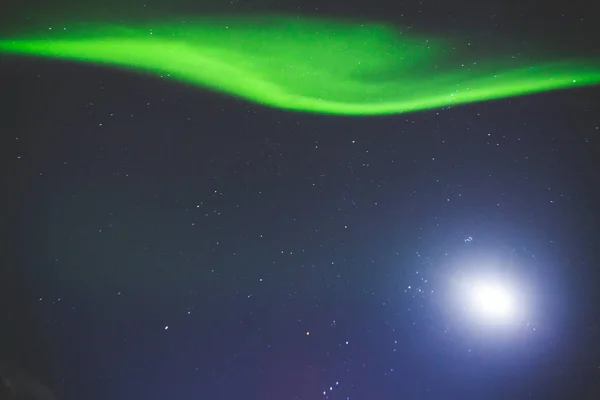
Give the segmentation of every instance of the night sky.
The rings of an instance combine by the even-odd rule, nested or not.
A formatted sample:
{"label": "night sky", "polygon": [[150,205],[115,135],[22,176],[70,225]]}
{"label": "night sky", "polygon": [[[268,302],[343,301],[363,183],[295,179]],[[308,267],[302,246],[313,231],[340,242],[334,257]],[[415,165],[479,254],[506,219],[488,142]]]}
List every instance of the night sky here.
{"label": "night sky", "polygon": [[[2,162],[0,313],[0,358],[29,372],[50,387],[58,400],[193,400],[405,400],[600,399],[600,210],[600,89],[593,86],[384,117],[331,116],[280,110],[141,73],[67,61],[0,55],[0,123]],[[415,31],[466,38],[488,52],[503,51],[523,58],[543,45],[545,53],[597,58],[600,29],[590,1],[575,0],[558,4],[539,1],[368,1],[344,4],[320,0],[203,2],[109,1],[97,4],[15,1],[1,17],[2,34],[29,23],[45,24],[59,17],[95,16],[109,20],[139,21],[156,16],[278,12],[294,15],[386,21]],[[470,283],[482,280],[511,292],[511,316],[474,314]]]}

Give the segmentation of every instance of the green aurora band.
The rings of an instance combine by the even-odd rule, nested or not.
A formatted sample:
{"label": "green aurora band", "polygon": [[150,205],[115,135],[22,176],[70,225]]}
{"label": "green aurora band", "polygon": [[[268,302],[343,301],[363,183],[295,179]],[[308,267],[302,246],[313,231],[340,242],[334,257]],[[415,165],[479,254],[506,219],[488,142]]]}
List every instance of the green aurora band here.
{"label": "green aurora band", "polygon": [[128,26],[121,24],[93,24],[55,28],[33,36],[0,39],[0,53],[31,55],[110,65],[148,72],[249,100],[261,104],[284,109],[332,114],[359,115],[395,114],[528,94],[556,89],[578,87],[600,83],[600,59],[584,60],[535,61],[498,54],[479,61],[477,52],[470,50],[465,41],[459,46],[449,40],[412,35],[385,24],[364,24],[347,21],[275,16],[261,17],[210,17]]}

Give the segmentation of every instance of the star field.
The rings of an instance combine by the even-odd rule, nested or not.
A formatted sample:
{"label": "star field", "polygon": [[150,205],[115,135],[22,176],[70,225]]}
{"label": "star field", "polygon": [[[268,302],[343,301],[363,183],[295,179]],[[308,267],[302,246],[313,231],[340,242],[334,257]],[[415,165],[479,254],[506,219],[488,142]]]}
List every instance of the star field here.
{"label": "star field", "polygon": [[[193,88],[158,77],[90,65],[1,55],[0,60],[2,99],[0,126],[4,166],[2,239],[6,245],[1,283],[2,319],[11,329],[3,330],[0,357],[29,370],[53,391],[57,399],[288,399],[292,400],[453,399],[594,399],[599,392],[597,262],[600,233],[598,155],[600,151],[600,96],[597,86],[384,117],[341,117],[288,112]],[[502,35],[522,36],[523,49],[515,49],[515,57],[526,57],[526,41],[546,31],[549,45],[589,55],[595,23],[585,5],[548,5],[540,12],[532,0],[519,5],[413,1],[394,8],[381,2],[351,5],[266,2],[256,9],[330,16],[339,14],[391,19],[415,30],[436,28],[439,33],[469,32],[474,46],[497,42]],[[252,6],[241,0],[201,9],[191,3],[178,5],[183,12],[250,11]],[[472,287],[488,311],[503,304],[515,318],[506,320],[480,318]],[[147,3],[119,6],[119,19],[159,11],[165,5]],[[37,18],[30,3],[9,19]]]}

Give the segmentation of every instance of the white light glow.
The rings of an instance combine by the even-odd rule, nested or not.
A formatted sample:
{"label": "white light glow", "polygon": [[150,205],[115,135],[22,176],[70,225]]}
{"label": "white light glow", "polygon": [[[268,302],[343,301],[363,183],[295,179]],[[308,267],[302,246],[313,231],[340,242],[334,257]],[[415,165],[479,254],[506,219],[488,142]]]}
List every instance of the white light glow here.
{"label": "white light glow", "polygon": [[522,328],[535,317],[536,288],[532,286],[525,270],[512,263],[505,263],[490,250],[490,255],[486,255],[483,251],[473,254],[458,254],[451,259],[445,260],[447,277],[447,286],[440,288],[432,298],[437,308],[445,314],[445,323],[456,332],[460,330],[464,334],[486,339],[503,338],[523,332]]}
{"label": "white light glow", "polygon": [[487,319],[504,319],[509,318],[514,314],[515,308],[513,297],[509,291],[498,285],[480,283],[474,285],[472,289],[472,297],[471,299],[474,310],[481,316]]}

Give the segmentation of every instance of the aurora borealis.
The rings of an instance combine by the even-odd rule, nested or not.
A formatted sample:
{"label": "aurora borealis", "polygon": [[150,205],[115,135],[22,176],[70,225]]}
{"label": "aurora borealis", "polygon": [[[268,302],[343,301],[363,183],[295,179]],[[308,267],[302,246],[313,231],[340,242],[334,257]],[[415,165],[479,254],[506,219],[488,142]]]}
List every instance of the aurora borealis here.
{"label": "aurora borealis", "polygon": [[0,52],[102,64],[142,71],[278,108],[329,114],[364,115],[394,114],[595,84],[600,83],[600,64],[595,60],[524,60],[511,58],[510,54],[480,57],[474,52],[464,51],[457,57],[455,45],[449,40],[406,33],[390,25],[338,20],[267,16],[263,17],[205,17],[192,20],[131,25],[97,23],[90,25],[78,24],[47,31],[43,34],[0,39]]}

